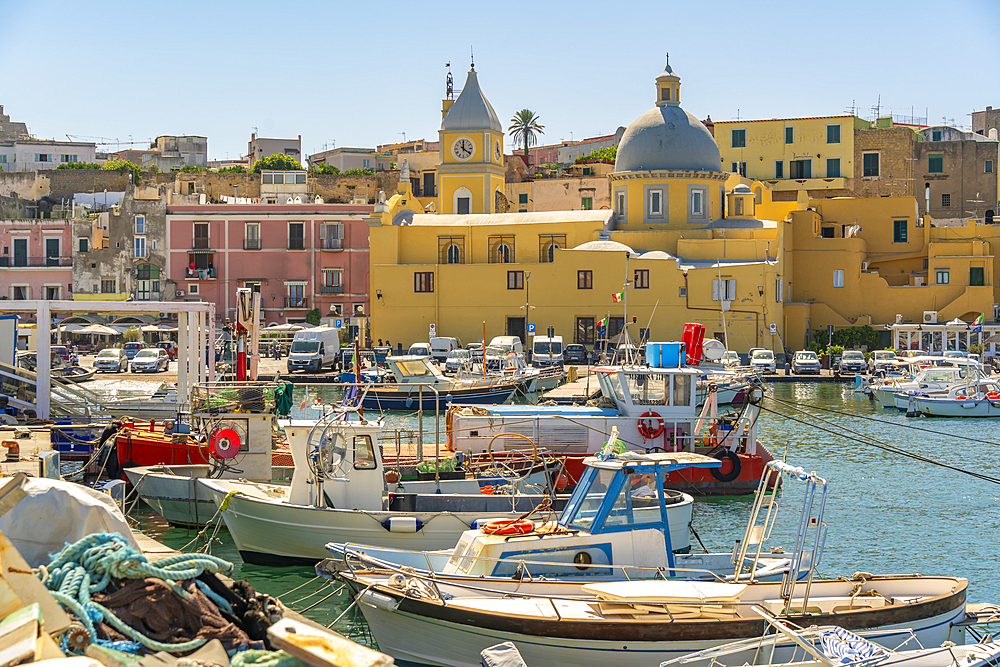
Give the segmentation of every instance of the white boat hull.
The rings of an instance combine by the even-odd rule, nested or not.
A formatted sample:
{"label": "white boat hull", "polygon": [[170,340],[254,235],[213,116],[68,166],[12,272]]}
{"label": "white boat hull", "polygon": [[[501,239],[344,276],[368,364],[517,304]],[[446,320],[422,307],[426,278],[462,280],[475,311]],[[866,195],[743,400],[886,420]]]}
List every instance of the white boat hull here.
{"label": "white boat hull", "polygon": [[[229,497],[227,507],[222,516],[244,561],[258,563],[295,562],[315,562],[330,556],[325,545],[330,542],[355,543],[378,547],[425,551],[454,548],[463,532],[470,529],[477,520],[517,518],[525,512],[494,513],[488,512],[419,512],[375,511],[323,508],[287,504],[282,497],[285,492],[279,487],[221,480],[202,480],[218,509],[230,491],[252,492],[250,487],[255,487],[261,495],[273,491],[274,497],[268,500],[243,493]],[[672,542],[676,550],[683,550],[690,545],[689,531],[692,503],[679,503],[668,508]],[[384,527],[388,519],[416,518],[420,528],[413,532],[397,532]]]}
{"label": "white boat hull", "polygon": [[[477,667],[481,664],[479,656],[483,649],[508,641],[514,643],[526,664],[550,667],[620,667],[624,665],[652,665],[721,644],[726,640],[643,642],[624,642],[612,640],[552,638],[496,631],[432,619],[382,607],[377,597],[369,593],[362,596],[359,606],[382,652],[392,655],[397,664],[415,664],[454,667]],[[909,638],[911,627],[922,646],[938,646],[947,639],[961,644],[965,634],[951,628],[951,623],[964,619],[964,604],[957,608],[926,619],[881,627],[876,630],[858,633],[877,643],[893,648]],[[732,655],[728,664],[741,664],[752,656]]]}
{"label": "white boat hull", "polygon": [[977,399],[914,398],[912,404],[916,412],[924,416],[939,417],[976,417],[980,418],[993,417],[1000,417],[1000,401],[983,398]]}

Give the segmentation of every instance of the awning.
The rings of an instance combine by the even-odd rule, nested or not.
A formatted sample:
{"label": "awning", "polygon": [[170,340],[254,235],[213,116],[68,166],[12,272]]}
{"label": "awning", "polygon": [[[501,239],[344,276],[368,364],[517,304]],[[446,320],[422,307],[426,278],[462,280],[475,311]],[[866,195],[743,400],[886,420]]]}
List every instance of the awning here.
{"label": "awning", "polygon": [[307,281],[284,281],[284,285],[289,286],[308,286],[309,282]]}

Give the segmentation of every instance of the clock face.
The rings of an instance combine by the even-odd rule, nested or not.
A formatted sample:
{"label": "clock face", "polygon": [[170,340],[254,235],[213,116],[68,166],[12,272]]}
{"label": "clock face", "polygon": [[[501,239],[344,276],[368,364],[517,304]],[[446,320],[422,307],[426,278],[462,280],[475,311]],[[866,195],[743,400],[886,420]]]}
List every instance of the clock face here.
{"label": "clock face", "polygon": [[475,144],[471,138],[463,136],[464,137],[459,137],[452,143],[452,150],[455,157],[460,160],[467,160],[471,158],[475,151]]}
{"label": "clock face", "polygon": [[495,157],[498,162],[502,159],[502,148],[499,139],[496,139],[494,149]]}

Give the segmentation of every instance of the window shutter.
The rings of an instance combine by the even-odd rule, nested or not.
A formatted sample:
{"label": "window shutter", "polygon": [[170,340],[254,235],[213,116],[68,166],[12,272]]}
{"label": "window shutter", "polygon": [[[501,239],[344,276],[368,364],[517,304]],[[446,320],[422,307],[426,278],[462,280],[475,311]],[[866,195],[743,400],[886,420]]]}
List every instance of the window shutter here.
{"label": "window shutter", "polygon": [[726,280],[726,296],[725,300],[732,301],[730,300],[735,300],[736,290],[736,283],[735,279]]}
{"label": "window shutter", "polygon": [[721,300],[719,291],[720,285],[718,279],[712,279],[712,300],[718,301]]}

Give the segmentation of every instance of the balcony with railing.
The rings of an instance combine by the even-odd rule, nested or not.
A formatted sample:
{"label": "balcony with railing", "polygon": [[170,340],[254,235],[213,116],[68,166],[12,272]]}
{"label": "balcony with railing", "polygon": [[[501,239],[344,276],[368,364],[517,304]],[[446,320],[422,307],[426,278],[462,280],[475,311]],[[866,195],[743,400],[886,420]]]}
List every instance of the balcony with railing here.
{"label": "balcony with railing", "polygon": [[284,299],[284,307],[291,309],[308,309],[308,299],[305,297],[296,297],[286,296]]}
{"label": "balcony with railing", "polygon": [[203,280],[201,281],[209,280],[215,280],[216,278],[214,268],[194,268],[196,269],[186,268],[186,279]]}
{"label": "balcony with railing", "polygon": [[243,244],[243,250],[261,250],[261,242],[259,238],[245,238]]}
{"label": "balcony with railing", "polygon": [[332,295],[343,294],[345,290],[344,285],[341,284],[337,285],[321,285],[318,292],[322,295]]}
{"label": "balcony with railing", "polygon": [[328,238],[320,238],[320,249],[324,251],[342,251],[344,248],[344,240],[341,238]]}
{"label": "balcony with railing", "polygon": [[0,267],[24,267],[29,268],[52,267],[72,267],[72,257],[31,257],[14,255],[0,257]]}
{"label": "balcony with railing", "polygon": [[287,250],[305,250],[304,239],[293,237],[288,239]]}

